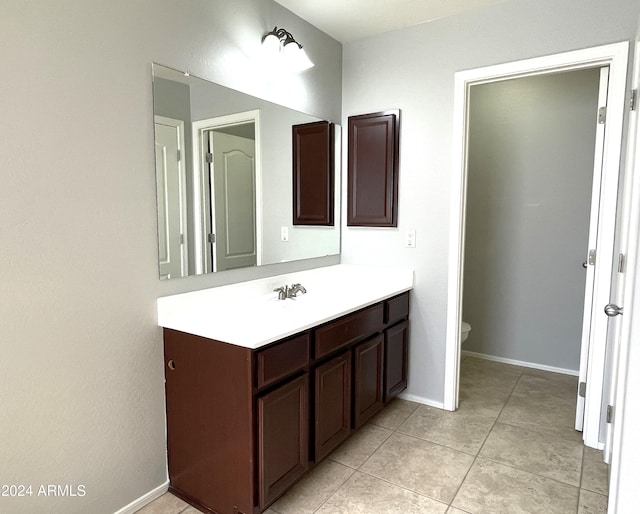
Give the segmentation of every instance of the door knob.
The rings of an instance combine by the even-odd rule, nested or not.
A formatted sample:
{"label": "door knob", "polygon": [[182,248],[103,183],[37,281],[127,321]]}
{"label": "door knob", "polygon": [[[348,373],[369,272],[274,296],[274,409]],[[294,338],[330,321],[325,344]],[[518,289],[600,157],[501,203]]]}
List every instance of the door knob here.
{"label": "door knob", "polygon": [[612,304],[607,304],[604,309],[605,314],[610,317],[614,317],[618,315],[622,315],[623,313],[623,308],[611,303]]}

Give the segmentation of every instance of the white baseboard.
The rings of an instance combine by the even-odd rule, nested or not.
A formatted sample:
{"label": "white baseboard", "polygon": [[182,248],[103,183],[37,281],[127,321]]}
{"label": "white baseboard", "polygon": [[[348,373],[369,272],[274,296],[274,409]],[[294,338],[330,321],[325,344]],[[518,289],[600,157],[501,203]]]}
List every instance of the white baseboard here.
{"label": "white baseboard", "polygon": [[441,409],[444,409],[444,404],[441,402],[437,402],[430,399],[419,396],[406,393],[402,393],[398,395],[399,399],[410,401]]}
{"label": "white baseboard", "polygon": [[132,514],[146,505],[150,503],[161,496],[168,491],[169,481],[167,480],[166,482],[127,505],[113,514]]}
{"label": "white baseboard", "polygon": [[535,363],[521,361],[479,353],[463,350],[462,355],[508,364],[524,367],[547,371],[574,376],[579,376],[579,370],[573,370],[561,368]]}

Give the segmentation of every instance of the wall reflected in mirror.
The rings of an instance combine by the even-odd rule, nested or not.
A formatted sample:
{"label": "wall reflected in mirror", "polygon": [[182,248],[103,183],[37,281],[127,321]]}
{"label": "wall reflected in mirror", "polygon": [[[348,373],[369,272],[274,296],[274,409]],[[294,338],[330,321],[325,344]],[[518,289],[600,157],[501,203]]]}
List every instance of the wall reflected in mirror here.
{"label": "wall reflected in mirror", "polygon": [[[322,121],[318,118],[281,106],[157,64],[153,64],[153,93],[156,176],[158,207],[159,275],[164,279],[340,254],[339,187],[332,191],[335,223],[331,226],[293,225],[293,164],[292,131],[295,126]],[[333,156],[334,184],[340,184],[340,127],[336,125],[332,134],[334,147]]]}

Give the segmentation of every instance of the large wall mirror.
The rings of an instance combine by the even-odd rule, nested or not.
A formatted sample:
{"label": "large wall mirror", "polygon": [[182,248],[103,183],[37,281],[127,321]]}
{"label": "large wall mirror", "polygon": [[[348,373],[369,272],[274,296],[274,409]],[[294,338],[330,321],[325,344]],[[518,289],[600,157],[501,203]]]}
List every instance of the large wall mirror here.
{"label": "large wall mirror", "polygon": [[340,166],[340,126],[331,129],[333,185],[331,208],[334,212],[333,225],[315,226],[294,225],[292,129],[297,126],[323,121],[314,117],[157,64],[153,64],[153,94],[158,211],[159,263],[160,278],[165,279],[340,254],[339,184]]}

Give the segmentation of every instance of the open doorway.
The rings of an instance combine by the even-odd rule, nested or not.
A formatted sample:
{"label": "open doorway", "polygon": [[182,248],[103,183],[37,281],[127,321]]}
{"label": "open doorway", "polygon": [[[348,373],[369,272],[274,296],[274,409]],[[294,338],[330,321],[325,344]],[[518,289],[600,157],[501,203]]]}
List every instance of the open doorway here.
{"label": "open doorway", "polygon": [[254,110],[194,122],[192,127],[194,143],[193,152],[195,183],[194,202],[197,263],[198,272],[203,273],[260,265],[262,261],[262,182],[260,135],[260,111]]}
{"label": "open doorway", "polygon": [[466,198],[469,91],[472,85],[503,80],[511,78],[599,67],[609,67],[610,74],[607,95],[607,130],[603,145],[603,182],[601,188],[597,235],[600,258],[594,268],[594,285],[591,327],[589,332],[588,365],[589,373],[585,380],[588,393],[586,397],[584,436],[585,444],[600,448],[599,429],[602,400],[607,319],[602,310],[608,299],[612,269],[618,177],[620,155],[628,44],[621,43],[612,45],[473,70],[456,74],[455,123],[455,171],[452,177],[451,194],[451,231],[449,265],[450,272],[447,337],[447,353],[445,367],[445,390],[444,407],[449,410],[457,409],[460,355],[460,336],[464,259],[465,214]]}

